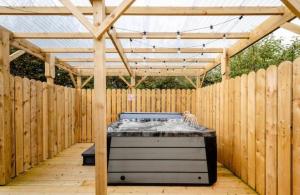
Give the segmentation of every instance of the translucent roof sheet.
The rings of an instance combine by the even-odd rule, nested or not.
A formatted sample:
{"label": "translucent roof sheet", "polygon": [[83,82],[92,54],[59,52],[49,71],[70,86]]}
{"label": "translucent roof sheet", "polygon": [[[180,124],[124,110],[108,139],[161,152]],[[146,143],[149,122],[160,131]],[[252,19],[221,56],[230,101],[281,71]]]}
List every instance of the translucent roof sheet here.
{"label": "translucent roof sheet", "polygon": [[[269,16],[245,16],[241,19],[237,16],[125,16],[120,17],[114,25],[117,32],[178,32],[220,32],[224,33],[233,32],[249,32],[264,21]],[[0,25],[14,32],[88,32],[84,26],[73,16],[30,16],[0,16]],[[131,6],[154,6],[201,7],[244,6],[278,6],[282,5],[281,0],[200,0],[138,0]],[[151,48],[154,46],[157,48],[201,48],[205,43],[205,47],[220,48],[231,46],[239,40],[220,39],[216,40],[212,39],[208,40],[182,40],[145,39],[135,39],[131,42],[127,39],[120,40],[124,48]],[[43,40],[35,39],[30,41],[38,46],[42,48],[89,48],[93,47],[93,40],[69,39]],[[0,0],[0,6],[62,6],[59,0]],[[217,54],[188,54],[183,53],[179,54],[175,53],[171,54],[142,54],[128,53],[127,58],[181,58],[202,57],[209,58],[217,57]],[[61,53],[55,55],[58,57],[92,57],[94,54],[73,54]],[[71,0],[75,6],[91,6],[89,0]],[[106,0],[106,6],[118,6],[123,0]],[[111,41],[107,39],[106,44],[106,48],[113,48]],[[118,58],[118,54],[106,54],[106,57],[113,58]],[[87,63],[86,66],[93,66],[93,63]],[[92,16],[86,16],[91,21],[92,23]],[[75,62],[70,64],[75,66]],[[213,29],[209,28],[213,25]]]}

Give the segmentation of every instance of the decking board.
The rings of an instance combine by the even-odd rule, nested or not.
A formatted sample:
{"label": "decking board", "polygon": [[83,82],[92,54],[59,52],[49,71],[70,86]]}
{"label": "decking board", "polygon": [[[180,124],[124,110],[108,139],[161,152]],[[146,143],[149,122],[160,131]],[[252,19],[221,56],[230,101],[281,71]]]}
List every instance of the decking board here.
{"label": "decking board", "polygon": [[[82,162],[81,153],[86,149],[91,146],[91,144],[83,143],[81,144],[76,144],[65,150],[52,159],[43,162],[13,180],[9,185],[0,187],[0,195],[5,194],[15,195],[28,194],[32,195],[41,194],[49,194],[53,195],[64,194],[80,194],[84,195],[89,194],[94,194],[94,176],[95,174],[94,167],[86,166],[81,166]],[[254,191],[220,164],[218,166],[218,182],[214,185],[210,187],[188,187],[180,186],[176,187],[158,186],[138,186],[110,186],[108,189],[109,195],[155,195],[167,195],[177,195],[181,194],[190,195],[215,194],[213,195],[230,194],[256,194]]]}

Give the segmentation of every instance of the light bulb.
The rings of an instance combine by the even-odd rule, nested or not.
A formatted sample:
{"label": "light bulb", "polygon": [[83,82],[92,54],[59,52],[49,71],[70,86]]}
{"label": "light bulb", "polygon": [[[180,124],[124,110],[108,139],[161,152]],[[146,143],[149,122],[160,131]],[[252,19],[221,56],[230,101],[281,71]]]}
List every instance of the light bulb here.
{"label": "light bulb", "polygon": [[109,33],[112,34],[113,34],[113,26],[111,26],[109,30]]}
{"label": "light bulb", "polygon": [[147,39],[147,34],[145,30],[143,33],[142,39],[145,40]]}
{"label": "light bulb", "polygon": [[155,52],[156,47],[153,45],[152,50],[152,52]]}
{"label": "light bulb", "polygon": [[178,55],[179,54],[181,53],[181,49],[179,47],[177,50]]}
{"label": "light bulb", "polygon": [[177,40],[180,40],[181,39],[181,35],[179,31],[177,31],[177,35],[176,36]]}

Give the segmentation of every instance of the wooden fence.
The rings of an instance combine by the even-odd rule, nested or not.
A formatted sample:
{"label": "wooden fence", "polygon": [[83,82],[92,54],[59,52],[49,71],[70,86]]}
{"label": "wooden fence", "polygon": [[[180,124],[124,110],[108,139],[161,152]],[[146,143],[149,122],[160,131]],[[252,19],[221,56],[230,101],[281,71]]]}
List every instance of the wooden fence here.
{"label": "wooden fence", "polygon": [[[146,89],[134,89],[130,90],[122,89],[107,89],[107,104],[106,109],[107,119],[106,121],[108,125],[118,119],[118,114],[122,112],[180,112],[189,111],[195,114],[196,112],[196,90],[174,89],[152,89],[154,90]],[[81,95],[80,115],[81,119],[81,128],[78,129],[79,135],[79,142],[94,142],[95,131],[92,125],[92,121],[93,111],[94,108],[93,103],[94,91],[89,89],[82,89],[80,93]]]}
{"label": "wooden fence", "polygon": [[[4,116],[6,113],[11,113],[10,121],[11,131],[10,149],[11,157],[10,162],[11,166],[10,169],[11,177],[14,177],[35,166],[42,161],[53,157],[61,151],[75,143],[75,89],[58,86],[40,82],[41,81],[30,80],[26,78],[14,77],[10,76],[10,96],[11,110],[9,111],[0,109],[0,115]],[[2,103],[2,97],[5,97],[0,89],[0,106]],[[2,73],[0,71],[0,84],[2,83],[1,79],[3,79]]]}
{"label": "wooden fence", "polygon": [[230,79],[214,85],[199,89],[197,92],[197,115],[200,123],[217,130],[217,136],[218,160],[232,171],[260,194],[268,194],[272,195],[281,194],[300,194],[300,58],[292,62],[284,62],[278,66],[271,66],[266,70],[260,70],[234,79]]}

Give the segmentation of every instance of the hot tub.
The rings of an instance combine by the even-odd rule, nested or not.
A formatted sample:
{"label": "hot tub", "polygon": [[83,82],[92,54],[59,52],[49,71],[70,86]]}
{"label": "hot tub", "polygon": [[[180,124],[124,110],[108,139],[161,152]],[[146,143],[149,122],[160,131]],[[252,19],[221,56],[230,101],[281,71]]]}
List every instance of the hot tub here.
{"label": "hot tub", "polygon": [[[108,128],[108,183],[112,185],[206,185],[210,185],[216,182],[217,167],[216,156],[216,138],[215,131],[201,126],[196,126],[183,121],[183,117],[181,113],[121,113],[118,121],[111,124]],[[86,159],[94,162],[92,148],[82,154]]]}

